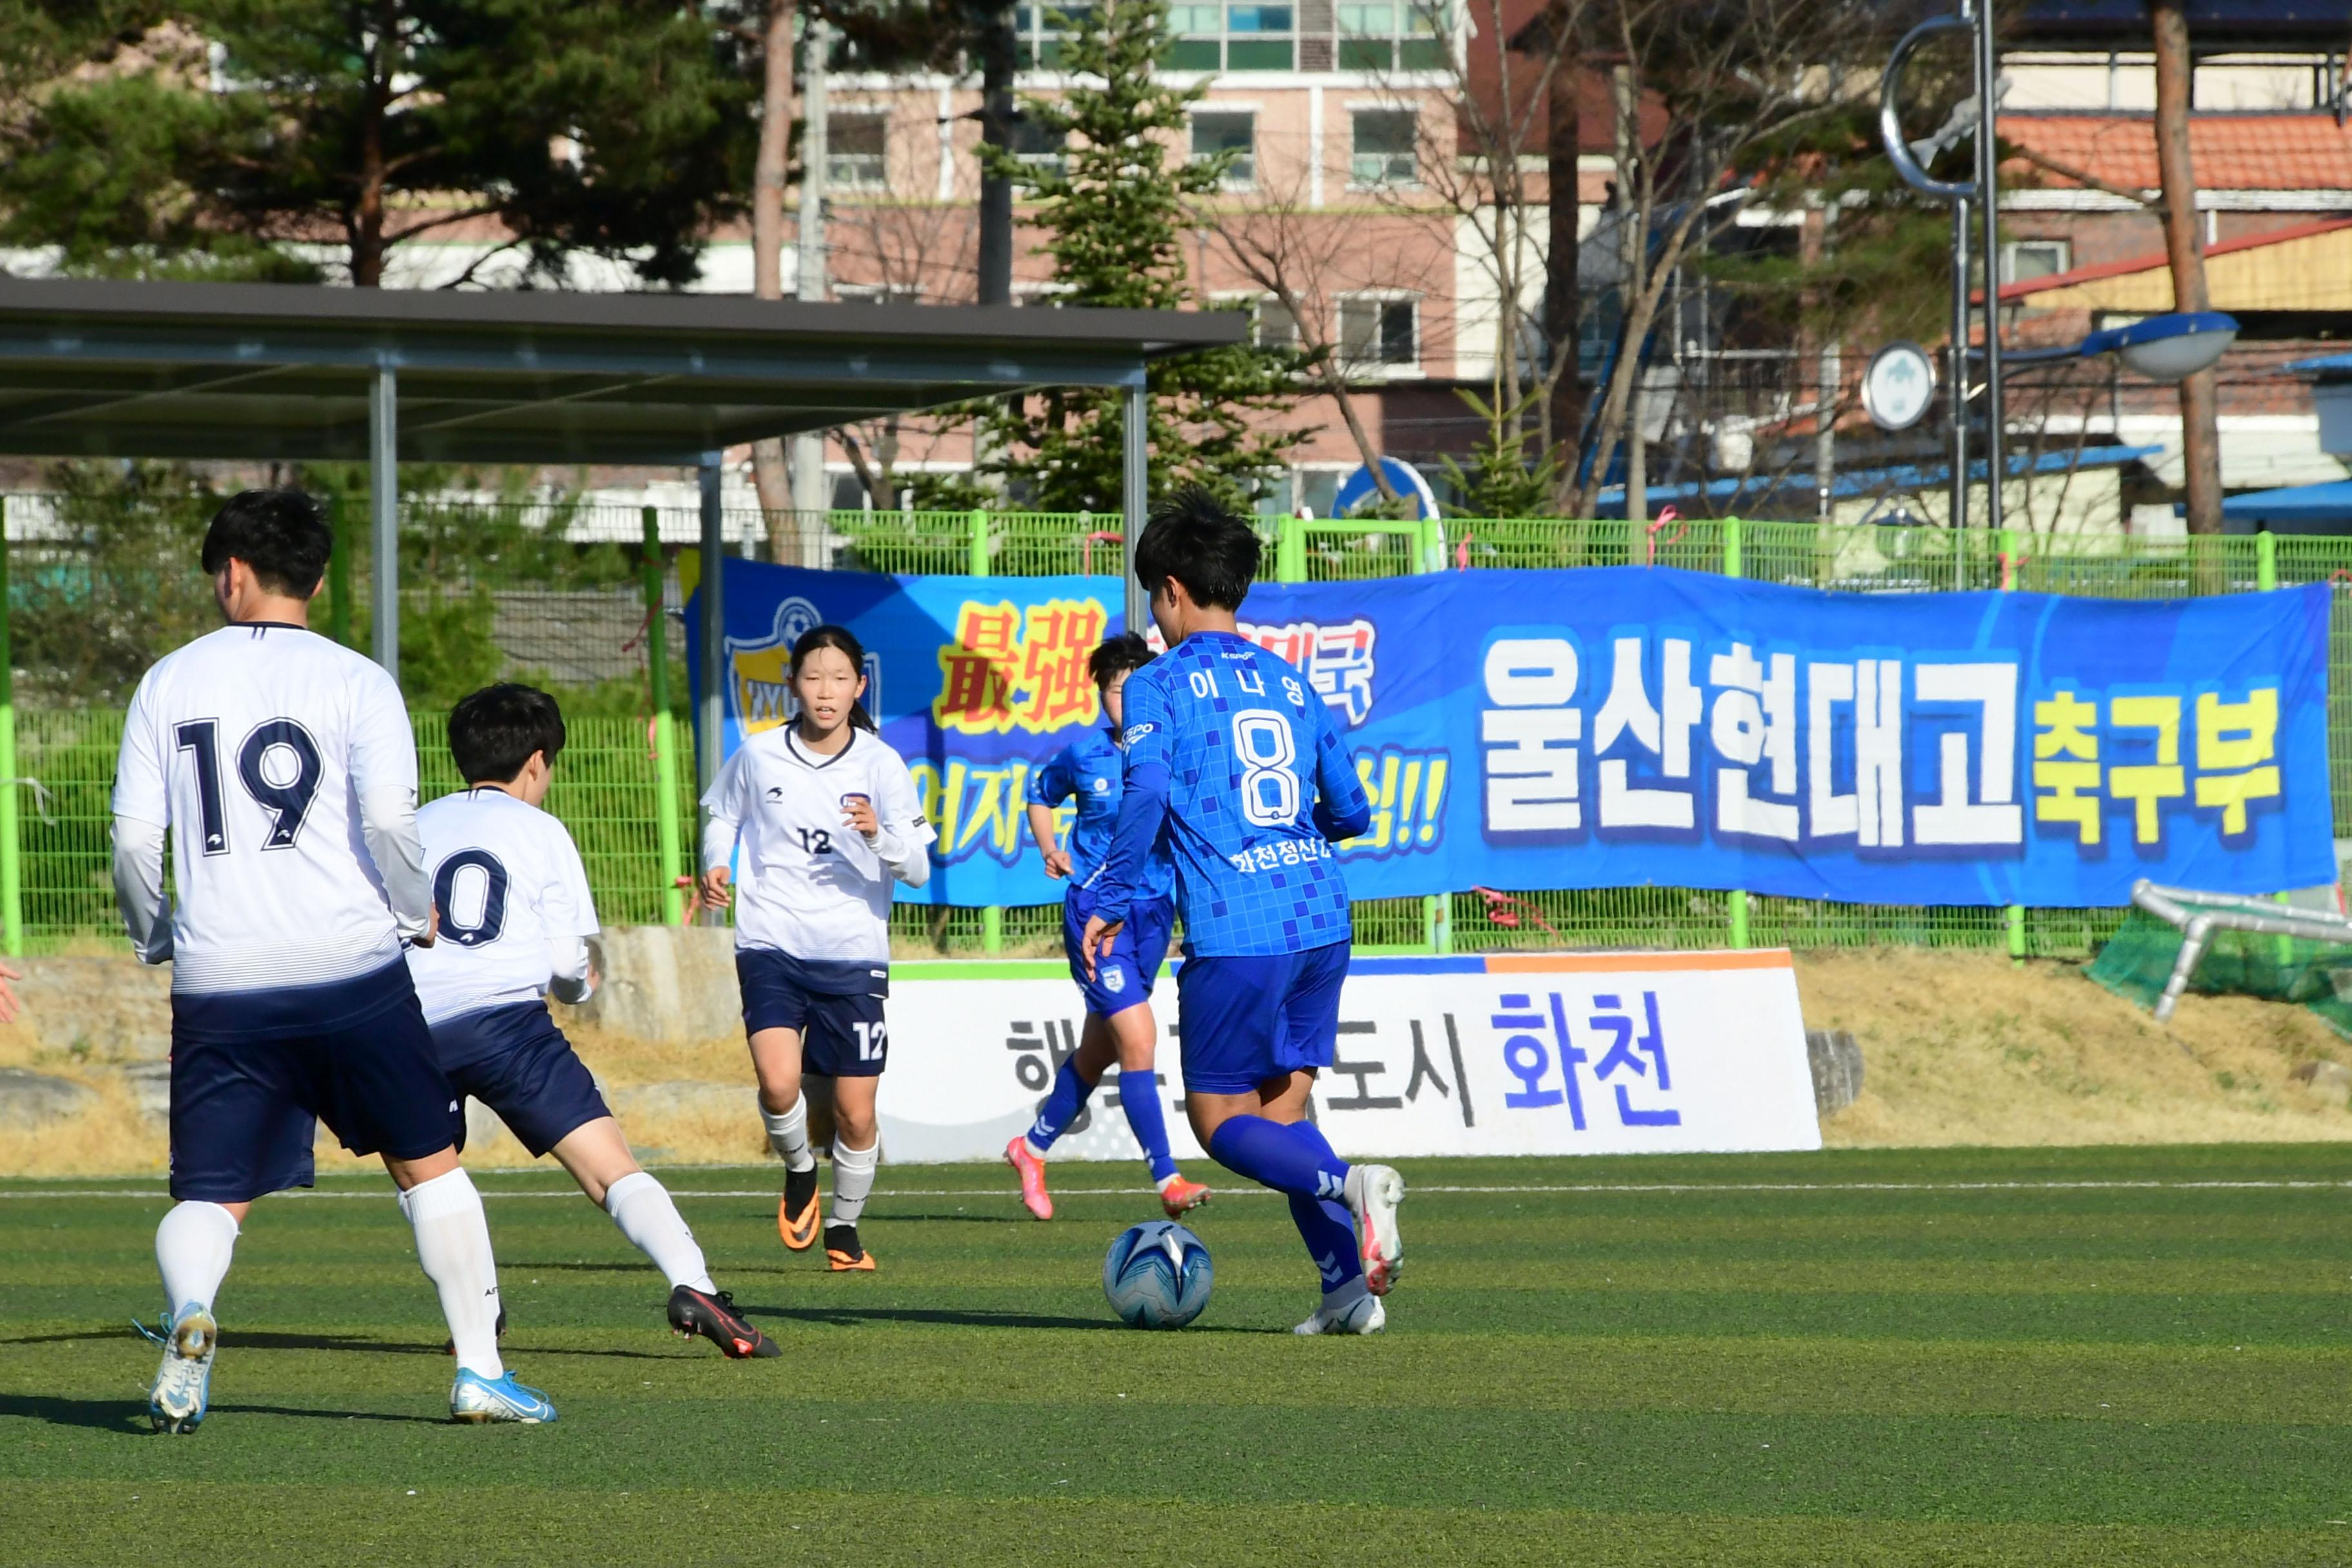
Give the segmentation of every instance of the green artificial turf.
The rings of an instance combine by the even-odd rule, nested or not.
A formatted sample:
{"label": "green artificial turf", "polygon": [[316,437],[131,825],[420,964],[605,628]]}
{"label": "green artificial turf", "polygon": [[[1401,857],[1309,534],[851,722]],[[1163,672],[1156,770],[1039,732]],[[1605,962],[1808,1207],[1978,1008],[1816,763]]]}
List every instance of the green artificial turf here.
{"label": "green artificial turf", "polygon": [[[208,1422],[189,1439],[150,1434],[142,1397],[157,1355],[123,1325],[157,1307],[151,1236],[164,1204],[149,1182],[0,1183],[0,1563],[2352,1563],[2352,1147],[2312,1146],[1410,1163],[1408,1270],[1378,1339],[1297,1340],[1315,1281],[1278,1199],[1234,1190],[1196,1218],[1218,1267],[1214,1301],[1192,1329],[1153,1335],[1116,1325],[1097,1289],[1102,1248],[1151,1203],[1125,1168],[1059,1165],[1060,1217],[1030,1222],[996,1168],[889,1168],[864,1229],[881,1271],[838,1278],[776,1244],[769,1169],[666,1172],[720,1280],[785,1349],[784,1359],[736,1364],[666,1335],[660,1279],[577,1196],[491,1196],[514,1367],[562,1408],[549,1429],[451,1426],[439,1318],[384,1182],[344,1183],[257,1207],[218,1306],[225,1332]],[[560,1177],[489,1173],[488,1194],[560,1193]]]}

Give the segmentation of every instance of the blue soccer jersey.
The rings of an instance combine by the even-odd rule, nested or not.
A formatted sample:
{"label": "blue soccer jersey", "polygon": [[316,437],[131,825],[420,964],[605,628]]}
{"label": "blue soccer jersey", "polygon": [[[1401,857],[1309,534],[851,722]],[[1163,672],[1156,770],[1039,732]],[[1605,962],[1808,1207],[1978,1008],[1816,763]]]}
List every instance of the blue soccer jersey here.
{"label": "blue soccer jersey", "polygon": [[1334,730],[1324,704],[1294,666],[1234,634],[1201,631],[1129,678],[1125,689],[1126,791],[1108,865],[1097,878],[1097,915],[1119,920],[1135,892],[1146,853],[1165,823],[1190,954],[1219,956],[1299,952],[1351,940],[1349,897],[1333,845],[1363,830],[1370,812],[1348,750]]}
{"label": "blue soccer jersey", "polygon": [[[1075,798],[1075,817],[1066,847],[1071,858],[1070,882],[1073,893],[1091,888],[1105,866],[1123,791],[1124,758],[1118,744],[1106,731],[1092,731],[1066,747],[1029,777],[1027,801],[1050,808]],[[1139,901],[1169,898],[1174,873],[1163,845],[1157,845],[1147,859],[1135,895]]]}

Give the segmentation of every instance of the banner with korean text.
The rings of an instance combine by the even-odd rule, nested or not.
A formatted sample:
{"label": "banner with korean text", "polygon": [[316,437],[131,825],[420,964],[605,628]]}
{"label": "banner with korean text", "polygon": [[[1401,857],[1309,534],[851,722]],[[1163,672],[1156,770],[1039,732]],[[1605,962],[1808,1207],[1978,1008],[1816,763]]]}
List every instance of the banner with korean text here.
{"label": "banner with korean text", "polygon": [[[2326,738],[2327,586],[2174,601],[2121,601],[2020,593],[1871,595],[1819,592],[1672,570],[1633,568],[1478,573],[1254,588],[1240,616],[1243,633],[1298,664],[1349,742],[1375,812],[1370,831],[1340,849],[1355,897],[1660,884],[1874,903],[2121,906],[2136,879],[2247,894],[2336,880]],[[1084,658],[1120,620],[1111,578],[908,578],[811,572],[728,562],[729,739],[783,719],[783,657],[792,637],[821,618],[847,622],[867,645],[882,733],[908,758],[942,837],[936,875],[916,900],[961,905],[1053,902],[1062,889],[1043,877],[1021,807],[1028,773],[1099,716]]]}
{"label": "banner with korean text", "polygon": [[[1351,1156],[1602,1153],[1814,1149],[1821,1143],[1794,976],[1786,950],[1724,952],[1492,956],[1482,958],[1356,958],[1343,989],[1337,1058],[1315,1089],[1314,1115],[1338,1152]],[[885,1149],[892,1162],[993,1160],[1030,1123],[1061,1059],[1074,1049],[1085,1017],[1079,992],[1065,978],[928,980],[916,964],[898,966],[889,1006],[893,1060],[877,1101]],[[1055,1159],[1136,1160],[1141,1159],[1118,1103],[1127,1080],[1113,1070],[1055,1151]],[[1158,1082],[1177,1157],[1203,1160],[1184,1120],[1172,979],[1161,982]]]}

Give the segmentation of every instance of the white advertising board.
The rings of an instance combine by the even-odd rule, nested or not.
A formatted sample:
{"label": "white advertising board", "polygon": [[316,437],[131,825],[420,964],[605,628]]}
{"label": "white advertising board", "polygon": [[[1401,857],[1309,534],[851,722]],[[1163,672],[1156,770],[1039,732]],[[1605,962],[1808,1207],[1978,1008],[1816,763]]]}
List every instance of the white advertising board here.
{"label": "white advertising board", "polygon": [[[1357,958],[1344,988],[1337,1059],[1315,1090],[1315,1116],[1338,1152],[1349,1157],[1658,1152],[1818,1149],[1820,1140],[1793,971],[1785,950],[1687,953],[1519,954],[1464,958]],[[1066,978],[926,979],[910,964],[895,974],[888,1007],[892,1052],[878,1101],[887,1156],[896,1163],[992,1160],[1029,1123],[1060,1059],[1075,1047],[1085,1018],[1076,990]],[[1139,1159],[1116,1098],[1124,1087],[1114,1068],[1055,1152],[1055,1159]],[[1202,1158],[1183,1119],[1175,983],[1158,987],[1160,1093],[1178,1158]]]}

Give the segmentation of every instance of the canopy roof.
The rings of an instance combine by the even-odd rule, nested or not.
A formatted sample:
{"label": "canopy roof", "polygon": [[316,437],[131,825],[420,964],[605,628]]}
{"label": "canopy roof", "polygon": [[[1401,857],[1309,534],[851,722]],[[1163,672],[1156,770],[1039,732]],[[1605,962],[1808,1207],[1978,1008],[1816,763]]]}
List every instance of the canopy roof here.
{"label": "canopy roof", "polygon": [[690,464],[702,453],[760,438],[1048,385],[1116,387],[1137,384],[1151,358],[1243,341],[1245,314],[751,300],[741,296],[365,290],[289,285],[0,279],[0,454],[233,458],[366,458],[370,454],[369,395],[387,368],[397,377],[397,456],[407,460]]}
{"label": "canopy roof", "polygon": [[2341,480],[2242,494],[2223,500],[2224,532],[2240,533],[2258,531],[2336,534],[2352,532],[2352,480]]}

